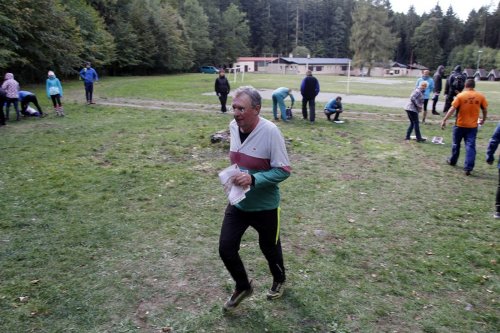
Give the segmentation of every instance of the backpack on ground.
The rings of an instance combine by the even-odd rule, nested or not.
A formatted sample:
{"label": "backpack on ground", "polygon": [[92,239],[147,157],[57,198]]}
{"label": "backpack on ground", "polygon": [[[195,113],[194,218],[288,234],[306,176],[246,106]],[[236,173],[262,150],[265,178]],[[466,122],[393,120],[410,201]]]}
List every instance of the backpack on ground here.
{"label": "backpack on ground", "polygon": [[288,120],[292,119],[293,115],[292,114],[292,109],[291,107],[287,107],[286,110],[286,116],[287,120]]}

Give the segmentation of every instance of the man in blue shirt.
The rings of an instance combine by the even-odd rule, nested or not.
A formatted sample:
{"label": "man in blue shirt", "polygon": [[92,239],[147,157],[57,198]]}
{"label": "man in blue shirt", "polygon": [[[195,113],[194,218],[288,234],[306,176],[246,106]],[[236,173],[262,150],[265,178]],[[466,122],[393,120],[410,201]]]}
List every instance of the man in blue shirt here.
{"label": "man in blue shirt", "polygon": [[334,99],[332,99],[326,104],[324,108],[324,112],[327,117],[328,121],[331,121],[331,114],[335,114],[333,121],[333,122],[338,123],[343,123],[343,121],[339,120],[339,116],[343,111],[342,103],[341,102],[342,98],[339,96]]}
{"label": "man in blue shirt", "polygon": [[80,76],[83,81],[84,81],[86,100],[87,104],[95,104],[93,101],[93,85],[95,81],[98,81],[98,76],[96,71],[91,67],[91,63],[87,62],[85,66],[80,72]]}

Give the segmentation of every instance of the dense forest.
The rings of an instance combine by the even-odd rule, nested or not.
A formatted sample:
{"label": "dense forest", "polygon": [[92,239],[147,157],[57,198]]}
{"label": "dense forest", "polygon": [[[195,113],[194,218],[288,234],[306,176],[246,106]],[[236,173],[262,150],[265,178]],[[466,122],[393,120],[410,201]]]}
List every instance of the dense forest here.
{"label": "dense forest", "polygon": [[460,63],[463,67],[500,68],[500,1],[496,8],[482,7],[478,11],[472,10],[465,22],[459,19],[451,6],[444,10],[438,3],[427,13],[419,16],[412,7],[407,13],[394,13],[388,0],[134,0],[11,0],[0,2],[0,68],[3,72],[10,71],[27,81],[39,81],[44,79],[48,69],[54,70],[61,76],[73,76],[86,60],[102,72],[110,75],[167,73],[192,71],[201,65],[216,65],[231,64],[238,56],[304,56],[309,53],[312,57],[351,57],[356,66],[371,66],[395,61],[405,64],[418,63],[433,69],[442,64],[449,66]]}

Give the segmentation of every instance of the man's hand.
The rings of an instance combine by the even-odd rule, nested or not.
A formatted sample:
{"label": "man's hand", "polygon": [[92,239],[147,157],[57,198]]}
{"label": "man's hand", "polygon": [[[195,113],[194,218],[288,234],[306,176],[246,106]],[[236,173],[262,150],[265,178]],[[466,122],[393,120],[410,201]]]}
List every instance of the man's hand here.
{"label": "man's hand", "polygon": [[441,123],[441,129],[444,130],[446,125],[446,120],[443,119]]}
{"label": "man's hand", "polygon": [[243,172],[242,172],[235,176],[233,182],[235,185],[244,187],[249,186],[252,184],[252,177],[250,174]]}

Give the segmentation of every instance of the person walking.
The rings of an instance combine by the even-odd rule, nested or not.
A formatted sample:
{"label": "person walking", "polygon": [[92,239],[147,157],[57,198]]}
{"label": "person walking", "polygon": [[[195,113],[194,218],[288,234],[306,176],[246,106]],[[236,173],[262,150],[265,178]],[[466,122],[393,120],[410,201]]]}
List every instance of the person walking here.
{"label": "person walking", "polygon": [[37,109],[38,112],[40,117],[44,117],[45,115],[42,110],[41,106],[39,104],[36,96],[34,93],[27,91],[19,91],[19,100],[21,103],[21,113],[23,114],[27,114],[27,110],[29,103],[33,103]]}
{"label": "person walking", "polygon": [[292,89],[285,87],[280,87],[273,92],[272,97],[273,107],[272,111],[273,111],[274,120],[279,120],[277,113],[277,108],[279,104],[279,106],[282,120],[286,122],[288,121],[286,113],[285,98],[289,96],[291,100],[291,107],[293,107],[295,100],[295,99],[292,93]]}
{"label": "person walking", "polygon": [[445,95],[445,103],[443,111],[443,114],[446,114],[450,108],[455,97],[461,92],[462,92],[465,86],[466,76],[462,71],[460,65],[457,65],[452,72],[447,80],[446,80],[444,93]]}
{"label": "person walking", "polygon": [[[465,175],[469,176],[473,170],[475,165],[476,147],[476,139],[478,128],[478,124],[483,125],[487,117],[487,111],[488,103],[484,95],[475,90],[475,79],[468,79],[465,83],[465,88],[463,92],[457,95],[450,108],[444,117],[441,123],[441,128],[444,129],[446,125],[446,121],[454,114],[456,110],[459,110],[456,120],[455,126],[453,127],[451,156],[447,159],[447,163],[452,166],[455,166],[458,160],[460,152],[461,141],[464,140],[466,153],[464,164],[464,169]],[[479,118],[480,112],[482,110],[482,118]]]}
{"label": "person walking", "polygon": [[51,100],[53,104],[54,110],[57,116],[64,116],[64,110],[61,101],[62,96],[63,98],[63,91],[62,86],[59,80],[55,75],[54,71],[48,71],[48,77],[46,81],[46,94]]}
{"label": "person walking", "polygon": [[[500,142],[500,122],[499,122],[489,142],[486,153],[486,162],[491,165],[492,165],[495,159],[494,156]],[[496,191],[495,210],[494,219],[500,219],[500,158],[497,167],[499,174],[497,189]]]}
{"label": "person walking", "polygon": [[444,65],[439,65],[433,77],[434,85],[434,89],[433,93],[434,93],[432,100],[433,101],[432,108],[432,114],[435,115],[440,115],[440,113],[436,111],[436,105],[438,101],[442,88],[442,81],[444,74]]}
{"label": "person walking", "polygon": [[98,81],[98,76],[96,71],[91,67],[91,63],[87,62],[84,67],[80,72],[80,76],[83,81],[84,81],[85,93],[86,101],[87,105],[94,104],[95,104],[93,100],[93,92],[94,82]]}
{"label": "person walking", "polygon": [[311,70],[306,70],[306,77],[302,80],[301,84],[302,104],[302,111],[303,119],[306,120],[308,119],[308,115],[307,104],[309,104],[310,115],[309,119],[311,123],[315,123],[315,99],[318,94],[320,90],[320,86],[318,80],[313,76]]}
{"label": "person walking", "polygon": [[427,115],[427,107],[431,92],[433,92],[434,88],[434,82],[433,78],[431,78],[429,74],[430,74],[429,70],[424,70],[423,73],[422,77],[417,80],[415,88],[419,87],[421,82],[427,82],[427,87],[425,91],[424,90],[423,110],[422,123],[426,123],[425,122]]}
{"label": "person walking", "polygon": [[12,103],[16,112],[16,121],[20,121],[20,112],[18,102],[19,92],[20,86],[18,82],[14,78],[14,73],[6,73],[4,77],[4,81],[1,87],[5,91],[6,95],[5,101],[6,107],[6,119],[9,120],[10,106]]}
{"label": "person walking", "polygon": [[230,91],[230,86],[229,82],[226,77],[224,69],[221,69],[219,73],[219,77],[215,79],[215,87],[214,87],[216,94],[219,98],[221,106],[221,112],[225,113],[227,110],[226,104],[227,102],[227,97]]}
{"label": "person walking", "polygon": [[410,123],[406,135],[405,140],[411,140],[411,134],[415,129],[416,138],[417,142],[424,142],[427,140],[421,136],[419,125],[419,117],[418,113],[422,111],[423,107],[424,93],[428,85],[427,81],[422,81],[419,85],[413,92],[410,96],[410,101],[405,105],[405,110],[408,116]]}
{"label": "person walking", "polygon": [[278,184],[290,176],[291,168],[283,136],[276,125],[260,116],[262,99],[258,91],[252,87],[248,86],[236,90],[232,103],[234,118],[229,125],[230,131],[230,160],[232,164],[237,164],[241,171],[233,179],[233,184],[238,186],[251,188],[246,194],[246,198],[234,205],[229,204],[226,208],[222,224],[219,242],[219,253],[222,260],[235,282],[235,289],[232,295],[223,305],[223,309],[228,311],[237,307],[242,300],[250,296],[253,292],[253,281],[249,279],[245,268],[239,254],[239,250],[242,236],[249,227],[255,228],[259,236],[259,246],[266,259],[273,278],[273,283],[267,294],[267,298],[271,300],[282,296],[286,277],[280,237],[280,194]]}

